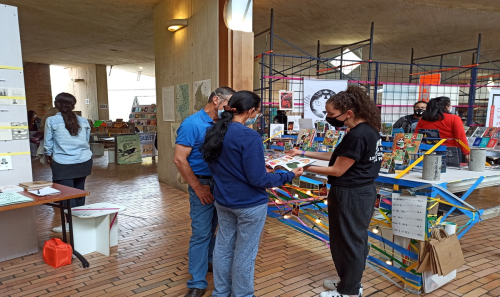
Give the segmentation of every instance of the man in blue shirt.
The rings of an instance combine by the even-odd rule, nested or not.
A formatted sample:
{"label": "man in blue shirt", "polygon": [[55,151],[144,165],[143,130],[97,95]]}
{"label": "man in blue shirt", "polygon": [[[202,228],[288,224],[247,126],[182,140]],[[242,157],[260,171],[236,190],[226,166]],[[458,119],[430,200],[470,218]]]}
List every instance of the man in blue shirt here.
{"label": "man in blue shirt", "polygon": [[235,91],[228,87],[219,87],[211,94],[205,107],[198,112],[186,118],[182,123],[177,131],[177,136],[174,157],[174,161],[182,177],[189,185],[188,189],[190,202],[190,212],[192,232],[189,247],[189,272],[193,277],[186,283],[189,290],[185,297],[200,297],[205,294],[208,283],[206,279],[207,272],[211,271],[213,250],[215,242],[215,232],[218,223],[216,211],[213,201],[213,189],[214,183],[208,165],[204,162],[200,149],[204,142],[206,130],[212,126],[219,118],[219,113],[228,102]]}

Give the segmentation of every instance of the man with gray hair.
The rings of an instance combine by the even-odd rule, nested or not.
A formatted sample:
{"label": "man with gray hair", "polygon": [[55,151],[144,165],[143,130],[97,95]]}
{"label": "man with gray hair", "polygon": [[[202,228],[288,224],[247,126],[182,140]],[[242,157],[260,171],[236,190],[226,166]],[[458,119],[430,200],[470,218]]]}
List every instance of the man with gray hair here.
{"label": "man with gray hair", "polygon": [[181,124],[177,132],[174,160],[181,176],[189,185],[188,189],[189,195],[192,233],[189,246],[189,272],[192,277],[186,284],[189,290],[185,297],[200,297],[205,294],[208,283],[206,279],[207,272],[212,270],[212,259],[215,240],[215,232],[218,222],[216,210],[214,205],[213,190],[214,182],[207,164],[204,161],[200,149],[204,142],[206,130],[210,127],[219,119],[219,115],[235,91],[228,87],[219,87],[211,94],[205,107],[198,112],[186,118]]}

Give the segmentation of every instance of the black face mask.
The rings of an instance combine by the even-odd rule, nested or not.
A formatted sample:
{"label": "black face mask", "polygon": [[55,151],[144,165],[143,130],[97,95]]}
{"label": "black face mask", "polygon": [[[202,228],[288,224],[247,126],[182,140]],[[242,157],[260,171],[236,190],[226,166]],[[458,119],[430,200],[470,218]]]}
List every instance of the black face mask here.
{"label": "black face mask", "polygon": [[414,115],[418,117],[424,116],[423,115],[425,111],[424,109],[415,109],[414,111]]}
{"label": "black face mask", "polygon": [[338,120],[338,117],[342,116],[344,113],[341,114],[335,117],[326,117],[325,120],[326,120],[328,124],[332,125],[334,127],[340,128],[345,126],[345,122],[347,119],[343,121]]}

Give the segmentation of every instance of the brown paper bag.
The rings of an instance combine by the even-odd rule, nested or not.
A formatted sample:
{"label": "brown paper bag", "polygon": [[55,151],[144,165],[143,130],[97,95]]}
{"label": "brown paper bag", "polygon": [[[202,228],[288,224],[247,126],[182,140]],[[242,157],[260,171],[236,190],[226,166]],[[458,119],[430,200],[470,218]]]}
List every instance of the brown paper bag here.
{"label": "brown paper bag", "polygon": [[465,262],[462,250],[456,234],[450,236],[442,229],[434,228],[431,233],[431,239],[429,242],[431,258],[431,262],[433,267],[433,272],[441,276],[446,275],[459,268],[466,263]]}
{"label": "brown paper bag", "polygon": [[416,271],[421,273],[425,271],[430,271],[432,268],[430,260],[430,255],[428,247],[429,247],[428,242],[422,241],[421,243],[420,241],[419,255],[417,269]]}

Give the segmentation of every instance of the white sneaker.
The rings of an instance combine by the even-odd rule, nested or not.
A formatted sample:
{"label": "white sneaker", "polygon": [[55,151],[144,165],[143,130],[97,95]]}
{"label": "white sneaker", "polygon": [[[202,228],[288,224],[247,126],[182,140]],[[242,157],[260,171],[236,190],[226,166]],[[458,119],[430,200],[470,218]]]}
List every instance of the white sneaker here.
{"label": "white sneaker", "polygon": [[331,291],[326,291],[321,293],[320,296],[321,297],[349,297],[349,295],[340,294],[337,290],[333,290]]}
{"label": "white sneaker", "polygon": [[[328,280],[324,280],[323,286],[327,289],[333,291],[335,291],[336,290],[338,285],[340,281],[341,280],[335,279],[336,280],[332,280],[326,279]],[[363,292],[363,288],[362,284],[360,284],[359,297],[361,297]]]}
{"label": "white sneaker", "polygon": [[[52,229],[52,231],[57,233],[61,233],[63,232],[62,229],[62,225],[57,227],[56,227]],[[69,232],[69,225],[70,224],[66,223],[66,231]]]}

